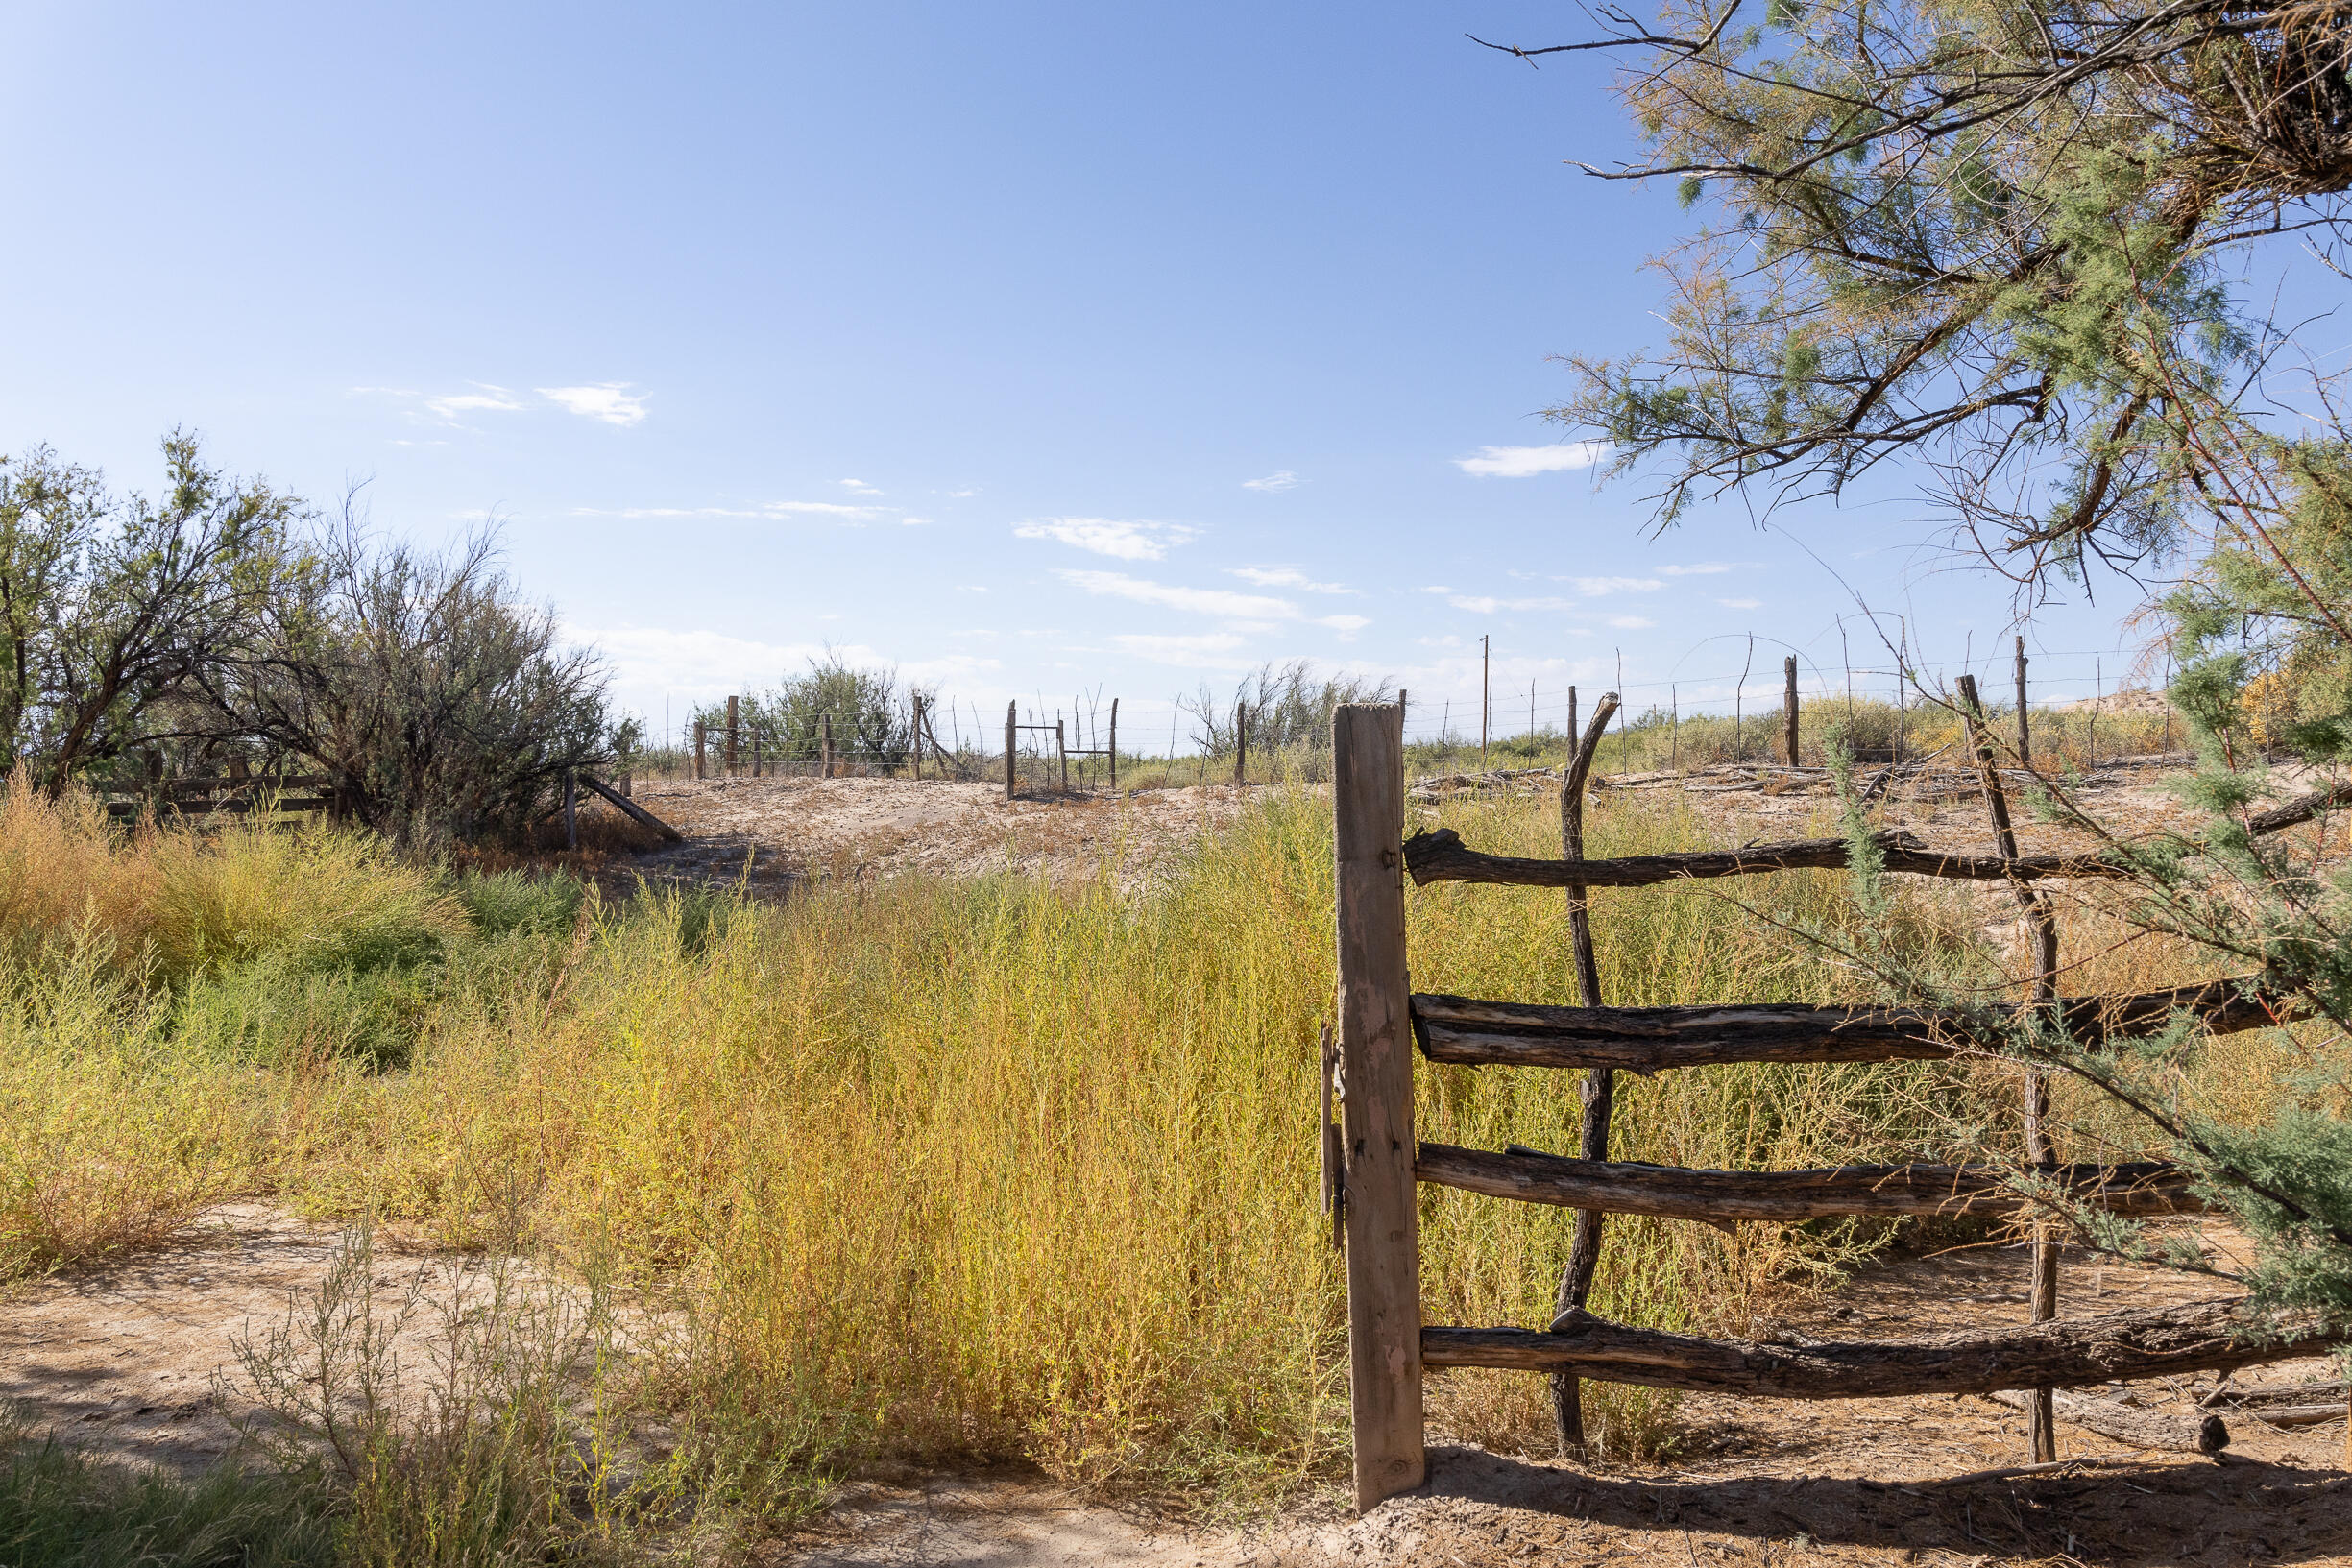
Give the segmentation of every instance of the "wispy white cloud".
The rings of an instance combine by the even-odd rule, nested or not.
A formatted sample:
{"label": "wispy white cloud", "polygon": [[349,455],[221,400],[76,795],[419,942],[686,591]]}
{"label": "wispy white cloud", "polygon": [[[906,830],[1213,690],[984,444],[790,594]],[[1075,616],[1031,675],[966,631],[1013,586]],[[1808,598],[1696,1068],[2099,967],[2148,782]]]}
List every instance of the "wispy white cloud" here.
{"label": "wispy white cloud", "polygon": [[837,481],[839,485],[861,495],[881,495],[881,491],[861,480],[854,478],[845,478]]}
{"label": "wispy white cloud", "polygon": [[1613,628],[1628,630],[1645,629],[1654,627],[1657,623],[1645,617],[1630,615],[1620,615],[1608,617],[1607,624]]}
{"label": "wispy white cloud", "polygon": [[1587,468],[1601,460],[1609,450],[1608,442],[1585,441],[1532,446],[1483,446],[1477,455],[1453,460],[1464,472],[1480,477],[1528,477],[1546,472]]}
{"label": "wispy white cloud", "polygon": [[1014,527],[1015,537],[1054,541],[1094,553],[1123,560],[1161,560],[1169,547],[1180,545],[1199,536],[1199,530],[1187,524],[1087,518],[1052,518],[1032,519]]}
{"label": "wispy white cloud", "polygon": [[1335,615],[1316,618],[1313,623],[1341,632],[1344,641],[1371,622],[1368,617],[1352,615]]}
{"label": "wispy white cloud", "polygon": [[[811,515],[842,519],[855,523],[890,516],[888,508],[831,502],[788,500],[761,503],[754,507],[653,507],[608,509],[582,507],[572,509],[570,516],[600,517],[635,519],[714,518],[779,520],[792,515]],[[928,519],[905,519],[909,522],[921,522]]]}
{"label": "wispy white cloud", "polygon": [[1296,568],[1245,567],[1226,569],[1226,573],[1262,588],[1287,588],[1322,594],[1353,594],[1356,591],[1340,584],[1315,582]]}
{"label": "wispy white cloud", "polygon": [[1297,607],[1287,600],[1218,590],[1204,590],[1156,583],[1111,571],[1058,569],[1055,575],[1091,594],[1120,597],[1198,614],[1239,619],[1295,619],[1300,615]]}
{"label": "wispy white cloud", "polygon": [[1290,470],[1281,470],[1259,478],[1242,481],[1242,488],[1266,493],[1280,493],[1296,487],[1298,482],[1297,474]]}
{"label": "wispy white cloud", "polygon": [[902,526],[926,526],[930,524],[932,519],[909,515],[901,517],[898,520]]}
{"label": "wispy white cloud", "polygon": [[1762,601],[1753,598],[1725,598],[1717,600],[1718,604],[1724,607],[1735,609],[1750,610],[1760,608]]}
{"label": "wispy white cloud", "polygon": [[1656,568],[1663,575],[1672,576],[1709,575],[1726,573],[1734,569],[1738,564],[1724,562],[1703,562],[1699,563],[1667,565]]}
{"label": "wispy white cloud", "polygon": [[1185,667],[1225,670],[1251,667],[1252,661],[1239,655],[1247,639],[1233,633],[1213,633],[1191,636],[1134,634],[1115,635],[1110,640],[1131,653],[1153,662]]}
{"label": "wispy white cloud", "polygon": [[1573,576],[1558,578],[1554,580],[1573,583],[1581,593],[1590,597],[1598,597],[1619,592],[1658,591],[1665,585],[1660,579],[1618,576]]}
{"label": "wispy white cloud", "polygon": [[454,421],[469,413],[522,411],[523,406],[507,389],[476,383],[476,392],[425,398],[423,402],[426,410],[444,420]]}
{"label": "wispy white cloud", "polygon": [[948,492],[949,495],[953,498],[965,498],[975,495],[980,493],[977,488],[967,488]]}
{"label": "wispy white cloud", "polygon": [[597,384],[535,389],[544,397],[575,415],[624,427],[641,422],[646,416],[643,395],[629,393],[630,383],[601,383]]}
{"label": "wispy white cloud", "polygon": [[1447,602],[1452,607],[1474,613],[1491,615],[1502,611],[1524,612],[1562,612],[1585,608],[1576,601],[1558,597],[1535,597],[1502,598],[1491,596],[1457,594],[1449,596]]}

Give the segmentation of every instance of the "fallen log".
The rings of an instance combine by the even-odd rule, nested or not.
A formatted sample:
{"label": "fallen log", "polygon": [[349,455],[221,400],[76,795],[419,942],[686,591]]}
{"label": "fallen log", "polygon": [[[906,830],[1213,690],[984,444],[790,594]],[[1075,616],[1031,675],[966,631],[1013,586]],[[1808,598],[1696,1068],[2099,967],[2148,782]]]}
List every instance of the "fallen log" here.
{"label": "fallen log", "polygon": [[[1569,1158],[1532,1151],[1497,1153],[1423,1141],[1418,1146],[1416,1172],[1418,1181],[1507,1198],[1594,1211],[1709,1220],[1797,1220],[1834,1216],[1923,1216],[2016,1212],[2029,1204],[2002,1168],[1930,1165],[1859,1166],[1780,1171],[1733,1171]],[[2079,1164],[2057,1167],[2046,1174],[2064,1184],[2072,1199],[2121,1214],[2152,1215],[2205,1211],[2185,1171],[2166,1162],[2109,1165]]]}
{"label": "fallen log", "polygon": [[[1928,1009],[1823,1006],[1793,1003],[1734,1003],[1676,1007],[1585,1008],[1417,993],[1412,999],[1416,1038],[1427,1059],[1449,1064],[1577,1068],[1608,1066],[1641,1072],[1741,1062],[1821,1063],[1941,1059],[2000,1045],[1964,1013]],[[2075,1043],[2093,1047],[2159,1033],[2184,1011],[2214,1034],[2273,1026],[2297,1015],[2285,1000],[2247,991],[2249,977],[2232,977],[2146,993],[2060,998],[2061,1020]],[[2014,1013],[2020,1002],[1990,1005],[1986,1013]]]}
{"label": "fallen log", "polygon": [[2316,1398],[2343,1393],[2347,1385],[2342,1377],[2292,1383],[2238,1387],[2227,1383],[2204,1394],[2197,1402],[2203,1408],[2226,1407],[2239,1409],[2261,1404],[2309,1404]]}
{"label": "fallen log", "polygon": [[2347,1403],[2339,1402],[2330,1404],[2245,1409],[2240,1412],[2255,1420],[2279,1428],[2291,1428],[2323,1424],[2347,1418]]}
{"label": "fallen log", "polygon": [[1509,1328],[1425,1327],[1422,1333],[1423,1364],[1567,1373],[1588,1379],[1686,1390],[1810,1399],[1982,1393],[2004,1389],[2079,1386],[2250,1365],[2308,1356],[2343,1342],[2296,1318],[2286,1336],[2261,1336],[2240,1297],[2105,1315],[1888,1340],[1765,1342],[1720,1339],[1628,1327],[1581,1313],[1564,1314],[1552,1332]]}
{"label": "fallen log", "polygon": [[659,834],[667,843],[681,843],[685,840],[679,832],[627,797],[623,796],[591,774],[582,771],[578,776],[579,782],[630,818]]}
{"label": "fallen log", "polygon": [[[1468,849],[1451,828],[1415,833],[1404,845],[1405,864],[1418,886],[1441,880],[1542,887],[1588,886],[1628,887],[1802,869],[1844,869],[1850,862],[1850,845],[1841,837],[1765,842],[1734,850],[1686,852],[1594,860],[1573,860],[1493,856]],[[2099,855],[2028,855],[2015,858],[1937,852],[1904,830],[1888,830],[1873,835],[1886,870],[1965,880],[2031,880],[2049,877],[2116,877],[2127,874],[2120,864]]]}
{"label": "fallen log", "polygon": [[[2175,1416],[2124,1405],[2108,1398],[2056,1391],[2051,1398],[2057,1419],[2137,1448],[2215,1455],[2227,1447],[2232,1439],[2224,1421],[2217,1414]],[[1984,1397],[2020,1411],[2030,1410],[2035,1395],[2024,1390],[1997,1390]]]}

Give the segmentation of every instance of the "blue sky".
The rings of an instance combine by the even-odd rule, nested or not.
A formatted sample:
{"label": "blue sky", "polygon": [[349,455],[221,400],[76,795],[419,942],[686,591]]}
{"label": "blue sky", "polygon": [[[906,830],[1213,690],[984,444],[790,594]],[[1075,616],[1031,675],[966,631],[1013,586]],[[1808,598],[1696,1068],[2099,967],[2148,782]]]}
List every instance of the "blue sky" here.
{"label": "blue sky", "polygon": [[[1780,642],[1834,673],[1841,615],[1863,664],[1854,589],[1945,661],[2005,644],[2004,586],[1918,555],[1900,502],[1794,515],[1767,533],[1728,506],[1651,540],[1635,489],[1598,491],[1539,413],[1569,387],[1556,355],[1622,353],[1654,339],[1657,279],[1639,267],[1689,221],[1667,189],[1593,181],[1564,165],[1629,151],[1600,64],[1525,66],[1463,36],[1557,42],[1573,11],[1523,5],[1228,6],[295,7],[12,6],[0,91],[12,243],[0,248],[0,448],[46,443],[130,489],[153,484],[162,431],[200,429],[215,461],[329,502],[356,480],[377,529],[437,541],[497,516],[514,575],[613,660],[618,697],[660,722],[693,699],[769,683],[828,643],[944,688],[966,714],[1099,690],[1140,723],[1199,684],[1297,656],[1402,681],[1419,716],[1476,705],[1479,636],[1493,637],[1497,707],[1507,716],[1623,677],[1634,701],[1724,702],[1755,633],[1758,688],[1777,684]],[[2090,688],[2090,651],[2118,642],[2109,604],[2053,609],[2033,631],[2049,679]]]}

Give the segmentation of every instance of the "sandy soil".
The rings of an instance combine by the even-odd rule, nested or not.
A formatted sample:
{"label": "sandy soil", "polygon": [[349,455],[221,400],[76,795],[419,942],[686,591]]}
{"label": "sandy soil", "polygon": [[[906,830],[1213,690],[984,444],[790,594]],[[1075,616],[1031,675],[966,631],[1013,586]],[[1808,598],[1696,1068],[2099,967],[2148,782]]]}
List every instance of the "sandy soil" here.
{"label": "sandy soil", "polygon": [[916,871],[963,876],[1005,870],[1062,880],[1108,865],[1128,885],[1150,878],[1152,868],[1205,828],[1227,822],[1242,809],[1246,790],[1229,785],[1142,791],[1127,795],[1031,795],[1007,803],[1001,784],[876,779],[739,778],[708,781],[639,781],[633,798],[686,835],[689,842],[615,861],[614,870],[657,880],[742,883],[757,891],[787,886],[811,874],[865,879]]}
{"label": "sandy soil", "polygon": [[[193,1474],[231,1452],[238,1442],[238,1423],[263,1413],[239,1363],[239,1344],[265,1345],[272,1331],[310,1309],[336,1249],[338,1232],[305,1223],[272,1203],[239,1202],[215,1206],[168,1245],[113,1263],[20,1283],[0,1293],[0,1393],[61,1436],[95,1453]],[[479,1257],[404,1253],[394,1237],[378,1235],[373,1251],[375,1300],[389,1318],[417,1291],[423,1299],[395,1346],[404,1368],[422,1368],[442,1318],[433,1304],[454,1291],[470,1294],[487,1266]]]}

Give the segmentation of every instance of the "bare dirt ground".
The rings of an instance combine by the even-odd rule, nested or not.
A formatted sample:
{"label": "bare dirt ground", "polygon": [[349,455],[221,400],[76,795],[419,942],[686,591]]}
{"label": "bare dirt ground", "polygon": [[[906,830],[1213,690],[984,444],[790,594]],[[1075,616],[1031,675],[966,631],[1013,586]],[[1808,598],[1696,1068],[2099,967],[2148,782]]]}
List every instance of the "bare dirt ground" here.
{"label": "bare dirt ground", "polygon": [[[2023,1415],[1981,1398],[1793,1403],[1689,1396],[1678,1454],[1659,1465],[1591,1467],[1435,1443],[1429,1485],[1355,1519],[1337,1485],[1252,1527],[1202,1526],[1171,1514],[1105,1506],[1028,1476],[873,1473],[845,1485],[834,1509],[765,1559],[813,1568],[1099,1568],[1148,1563],[1219,1568],[1322,1564],[1793,1565],[1802,1563],[2140,1565],[2352,1562],[2352,1489],[2341,1422],[2281,1430],[2233,1411],[2224,1460],[2132,1450],[2061,1423],[2062,1469],[2022,1475]],[[336,1238],[265,1203],[221,1205],[167,1248],[0,1291],[0,1392],[73,1441],[115,1457],[191,1473],[230,1452],[254,1404],[238,1374],[237,1345],[287,1319],[326,1277]],[[987,785],[869,780],[641,783],[636,798],[690,834],[687,845],[612,862],[614,875],[779,888],[811,872],[873,878],[913,869],[962,875],[1007,869],[1063,879],[1109,863],[1131,885],[1200,831],[1239,811],[1242,792],[1224,786],[1107,799],[1005,801]],[[1876,1338],[2025,1317],[2024,1263],[2014,1249],[1990,1247],[1873,1264],[1834,1296],[1804,1301],[1781,1324],[1826,1338]],[[1690,798],[1727,843],[1796,835],[1830,805],[1817,789],[1766,784]],[[2201,1289],[2183,1277],[2069,1259],[2061,1311],[2071,1316],[2181,1299]],[[1889,816],[1935,844],[1985,850],[1981,799],[1905,799]],[[373,1284],[387,1301],[418,1283],[459,1290],[480,1261],[379,1250]],[[2145,831],[2188,823],[2151,777],[2121,775],[2101,784],[2102,804]],[[2217,1387],[2211,1375],[2104,1390],[2178,1414]],[[2330,1376],[2330,1363],[2315,1359],[2240,1373],[2238,1385],[2284,1384]],[[2060,848],[2065,836],[2026,824],[2026,848]]]}
{"label": "bare dirt ground", "polygon": [[1147,879],[1173,850],[1240,812],[1247,790],[1229,785],[1142,791],[1127,796],[1026,794],[1008,803],[1001,784],[858,778],[737,778],[706,781],[639,781],[633,798],[686,835],[688,842],[614,861],[614,871],[657,881],[743,884],[754,890],[780,889],[811,875],[869,879],[918,871],[958,876],[1005,871],[1064,880],[1108,867],[1128,885]]}
{"label": "bare dirt ground", "polygon": [[[0,1398],[14,1402],[63,1438],[95,1453],[193,1475],[236,1448],[239,1424],[264,1415],[239,1362],[240,1344],[266,1345],[271,1330],[310,1310],[336,1250],[338,1232],[305,1223],[273,1203],[234,1202],[215,1206],[167,1246],[114,1262],[17,1284],[0,1294]],[[404,1254],[390,1236],[377,1236],[370,1277],[376,1304],[389,1320],[415,1290],[426,1304],[469,1289],[488,1265],[477,1256]],[[427,1310],[412,1313],[396,1347],[407,1368],[424,1366],[440,1316]]]}

